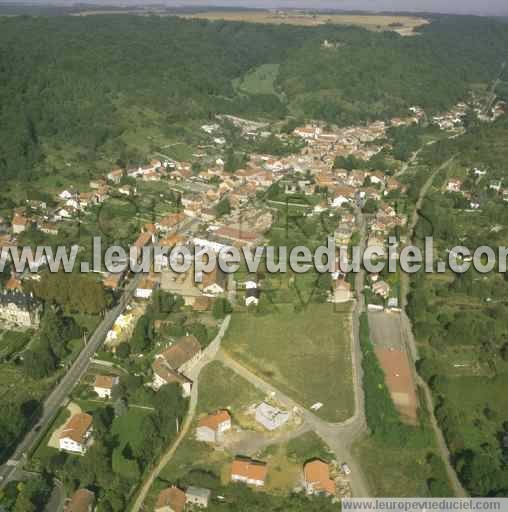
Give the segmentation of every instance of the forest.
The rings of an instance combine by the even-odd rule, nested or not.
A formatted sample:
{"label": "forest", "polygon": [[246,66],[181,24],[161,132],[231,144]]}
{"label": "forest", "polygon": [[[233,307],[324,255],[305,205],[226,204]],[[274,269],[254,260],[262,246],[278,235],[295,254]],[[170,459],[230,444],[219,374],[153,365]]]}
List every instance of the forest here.
{"label": "forest", "polygon": [[[132,148],[122,137],[128,128],[144,126],[146,114],[166,133],[173,133],[177,126],[193,120],[205,120],[217,113],[228,113],[266,119],[292,116],[321,119],[338,124],[360,122],[404,113],[412,103],[432,110],[445,109],[463,96],[471,85],[491,81],[498,72],[508,45],[508,24],[496,20],[470,17],[437,17],[416,37],[404,38],[392,32],[377,33],[358,28],[328,25],[313,28],[180,19],[176,17],[102,15],[86,17],[6,17],[0,19],[0,180],[12,177],[30,178],[35,172],[51,172],[48,156],[52,151],[70,146],[78,149],[79,158],[91,166],[103,158],[125,159]],[[279,71],[273,83],[276,94],[258,94],[235,90],[233,83],[251,70],[268,63],[279,64]],[[339,43],[332,50],[321,48],[325,39]]]}

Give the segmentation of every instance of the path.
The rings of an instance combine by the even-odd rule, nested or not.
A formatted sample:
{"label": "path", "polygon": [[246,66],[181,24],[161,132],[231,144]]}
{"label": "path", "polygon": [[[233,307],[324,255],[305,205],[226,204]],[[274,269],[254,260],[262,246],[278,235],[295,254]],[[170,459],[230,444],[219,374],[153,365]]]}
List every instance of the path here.
{"label": "path", "polygon": [[163,454],[157,465],[151,471],[141,487],[131,508],[131,512],[136,512],[140,511],[151,487],[161,472],[171,459],[179,446],[187,434],[192,424],[196,412],[198,400],[199,376],[204,367],[214,360],[220,348],[221,342],[229,326],[231,317],[227,316],[224,320],[217,335],[210,345],[205,349],[203,357],[190,373],[189,377],[193,382],[188,412],[181,429],[176,439],[171,444],[167,451]]}
{"label": "path", "polygon": [[[440,428],[434,414],[435,407],[432,394],[426,382],[415,371],[415,377],[417,385],[423,389],[430,422],[435,434],[437,447],[443,460],[448,477],[456,497],[467,497],[468,495],[460,482],[454,469],[451,463],[451,455]],[[401,326],[405,334],[404,338],[407,344],[407,350],[410,356],[414,367],[419,359],[419,353],[416,341],[414,337],[411,321],[406,313],[407,303],[407,298],[409,291],[409,274],[401,273],[400,287],[402,311],[401,314]],[[456,154],[435,170],[431,174],[420,191],[419,196],[411,215],[408,227],[409,239],[413,241],[418,217],[418,213],[421,208],[427,193],[431,186],[436,175],[451,164],[454,161]]]}

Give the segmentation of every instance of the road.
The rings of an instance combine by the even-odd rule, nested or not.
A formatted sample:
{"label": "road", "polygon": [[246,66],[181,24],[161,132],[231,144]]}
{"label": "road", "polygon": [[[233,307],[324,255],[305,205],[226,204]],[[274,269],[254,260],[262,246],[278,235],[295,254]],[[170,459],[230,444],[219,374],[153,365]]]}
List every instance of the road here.
{"label": "road", "polygon": [[[357,298],[352,315],[352,345],[353,381],[355,397],[355,414],[343,423],[329,423],[321,419],[286,395],[248,370],[221,350],[220,345],[229,325],[230,317],[225,320],[216,338],[208,348],[203,359],[190,376],[194,383],[188,412],[180,433],[145,480],[135,499],[131,512],[140,512],[151,487],[158,476],[171,459],[190,429],[197,407],[200,371],[212,361],[216,360],[232,370],[265,394],[275,396],[278,402],[290,410],[298,409],[304,421],[302,432],[312,430],[330,447],[339,463],[347,461],[352,471],[350,483],[355,497],[366,497],[370,495],[366,481],[360,466],[354,459],[351,452],[352,444],[367,431],[364,404],[361,363],[361,352],[359,340],[359,317],[364,308],[363,294],[364,272],[363,269],[356,277],[355,285]],[[364,248],[366,241],[366,223],[359,209],[357,215],[358,228],[361,235],[360,245]]]}
{"label": "road", "polygon": [[203,357],[195,367],[193,368],[189,377],[193,382],[188,412],[181,429],[177,437],[162,456],[157,464],[151,471],[138,492],[135,500],[130,510],[132,512],[139,512],[142,508],[144,502],[154,482],[164,468],[172,458],[177,449],[187,434],[192,424],[197,409],[199,385],[199,376],[201,372],[210,362],[214,361],[219,350],[222,340],[228,329],[231,318],[229,314],[224,320],[215,338],[209,346],[205,349]]}
{"label": "road", "polygon": [[[430,422],[435,434],[437,447],[443,460],[448,477],[453,490],[456,497],[468,497],[467,493],[461,484],[451,463],[451,455],[440,428],[434,414],[435,408],[432,394],[427,384],[418,374],[415,369],[414,373],[417,385],[422,388],[424,392],[426,405],[430,419]],[[419,359],[419,354],[418,347],[413,332],[411,322],[406,313],[407,303],[407,298],[409,291],[409,274],[401,272],[400,287],[402,312],[400,316],[401,328],[405,334],[404,338],[407,344],[407,349],[414,369],[416,367],[416,363]],[[411,214],[408,226],[409,239],[414,240],[416,226],[418,218],[418,213],[421,208],[427,193],[431,186],[436,175],[451,164],[455,160],[455,155],[433,171],[421,189],[415,206]]]}
{"label": "road", "polygon": [[9,482],[16,478],[17,473],[21,470],[26,460],[28,452],[36,446],[40,436],[44,435],[58,411],[65,403],[71,391],[87,370],[91,359],[104,342],[107,334],[131,298],[142,275],[138,274],[128,284],[116,306],[105,314],[104,318],[95,331],[90,337],[82,351],[64,376],[44,402],[42,415],[38,423],[29,431],[18,445],[8,462],[0,467],[0,490]]}

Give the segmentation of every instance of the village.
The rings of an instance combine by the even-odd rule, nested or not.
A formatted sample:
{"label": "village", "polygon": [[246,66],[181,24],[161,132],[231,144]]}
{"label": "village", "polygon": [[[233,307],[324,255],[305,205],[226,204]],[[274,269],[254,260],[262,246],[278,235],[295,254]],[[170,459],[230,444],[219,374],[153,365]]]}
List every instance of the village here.
{"label": "village", "polygon": [[[112,169],[104,176],[92,179],[86,189],[67,188],[56,193],[51,207],[43,201],[27,200],[25,205],[15,207],[11,219],[0,218],[0,244],[2,250],[38,239],[51,245],[68,226],[96,224],[95,234],[101,235],[101,212],[111,201],[135,204],[135,221],[126,238],[136,249],[157,245],[166,247],[187,246],[195,254],[205,248],[218,252],[230,246],[254,248],[268,244],[270,231],[285,208],[297,209],[305,218],[338,218],[330,230],[337,248],[347,252],[364,237],[366,247],[387,247],[388,236],[395,236],[401,248],[407,243],[409,211],[405,197],[408,188],[404,174],[408,167],[390,157],[390,128],[411,126],[426,121],[427,115],[419,106],[410,107],[407,117],[375,122],[362,126],[335,128],[314,122],[295,128],[290,135],[276,134],[283,141],[296,139],[303,148],[296,153],[278,157],[268,154],[251,154],[243,166],[230,172],[223,149],[227,141],[220,119],[201,127],[214,151],[195,154],[200,165],[156,155],[144,166]],[[116,319],[92,365],[80,383],[80,390],[90,399],[116,404],[121,372],[117,371],[115,358],[132,336],[140,319],[155,300],[162,296],[176,297],[180,305],[205,332],[201,339],[188,331],[188,324],[181,324],[181,335],[165,334],[172,317],[154,323],[159,334],[156,345],[145,356],[150,377],[143,385],[156,392],[171,382],[180,385],[182,397],[189,398],[200,370],[214,355],[221,329],[227,329],[227,316],[238,311],[256,310],[265,293],[263,275],[228,276],[218,268],[204,275],[201,283],[195,283],[193,268],[179,275],[170,268],[170,255],[160,258],[161,273],[153,271],[138,278],[127,272],[112,273],[102,269],[95,277],[116,300],[132,284],[133,292],[121,314]],[[235,426],[235,416],[228,408],[208,411],[199,417],[189,436],[218,450],[231,450],[227,468],[229,482],[240,482],[262,491],[272,468],[269,463],[234,452],[234,436],[248,439],[251,431]],[[39,280],[47,270],[48,260],[33,261],[34,272],[11,273],[0,296],[0,321],[4,329],[37,331],[43,318],[43,305],[25,284]],[[351,495],[351,470],[346,460],[323,461],[317,456],[304,462],[293,488],[310,495],[324,495],[334,500]],[[491,195],[508,202],[508,190],[493,170],[474,168],[465,176],[450,176],[443,186],[443,193],[462,196],[467,210],[479,210]],[[47,447],[82,457],[94,442],[93,417],[71,401],[65,421],[49,435]],[[269,394],[248,407],[251,421],[265,437],[298,429],[302,421],[302,411],[289,408]],[[364,292],[369,312],[400,312],[400,276],[368,274]],[[191,486],[183,488],[175,483],[159,492],[154,507],[155,512],[179,512],[192,507],[206,508],[213,496],[209,489]],[[355,300],[355,277],[338,271],[333,276],[325,299],[332,304],[344,304]],[[449,136],[460,133],[462,121],[470,107],[461,102],[449,112],[432,117],[432,122]],[[265,125],[235,118],[229,119],[246,139],[272,136]],[[79,504],[92,507],[96,496],[88,489],[79,489],[66,506],[69,512],[78,510]],[[392,376],[387,373],[388,386],[396,397],[400,380],[392,378],[401,371],[408,380],[409,368],[403,356]],[[389,368],[400,347],[384,346],[381,339],[379,356],[384,369]],[[417,410],[413,384],[401,407],[414,422]],[[146,208],[144,189],[155,202],[160,194],[164,208]],[[378,169],[368,164],[384,154],[389,168]],[[503,104],[497,104],[491,109],[494,119],[506,110]],[[352,169],[336,165],[350,161]],[[481,192],[470,184],[484,184]]]}

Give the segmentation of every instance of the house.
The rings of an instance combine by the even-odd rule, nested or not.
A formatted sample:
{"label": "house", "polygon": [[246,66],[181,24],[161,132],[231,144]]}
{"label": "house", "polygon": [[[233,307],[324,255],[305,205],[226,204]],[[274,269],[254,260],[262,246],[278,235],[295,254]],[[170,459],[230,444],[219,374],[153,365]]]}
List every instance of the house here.
{"label": "house", "polygon": [[174,486],[168,488],[161,491],[158,496],[155,506],[154,511],[157,512],[183,512],[185,507],[186,501],[186,496],[185,492],[178,488]]}
{"label": "house", "polygon": [[220,410],[201,419],[196,430],[196,438],[198,441],[210,443],[217,443],[221,441],[224,433],[230,430],[232,426],[231,417],[228,411],[224,410]]}
{"label": "house", "polygon": [[123,273],[109,273],[104,276],[102,283],[104,287],[105,288],[113,290],[117,290],[120,286],[123,279],[124,275]]}
{"label": "house", "polygon": [[304,466],[304,486],[307,494],[312,495],[318,494],[319,495],[324,495],[335,496],[336,492],[336,488],[335,481],[330,478],[330,470],[328,464],[320,460],[314,460],[306,463]]}
{"label": "house", "polygon": [[23,291],[22,284],[21,280],[16,277],[12,274],[11,276],[4,286],[5,290],[8,290],[21,292]]}
{"label": "house", "polygon": [[93,428],[92,423],[93,419],[91,415],[83,413],[80,413],[73,416],[64,427],[60,434],[59,443],[60,450],[76,453],[84,455],[93,441],[92,432],[93,434]]}
{"label": "house", "polygon": [[380,280],[372,284],[372,290],[376,295],[380,295],[382,297],[386,299],[389,295],[390,291],[390,287],[389,284],[384,281]]}
{"label": "house", "polygon": [[137,287],[135,291],[135,297],[139,299],[150,299],[153,293],[154,289],[156,289],[159,284],[157,279],[153,277],[149,276],[141,280]]}
{"label": "house", "polygon": [[341,279],[337,279],[335,285],[332,297],[331,302],[336,303],[342,303],[347,302],[352,299],[351,284],[346,281],[347,280]]}
{"label": "house", "polygon": [[250,288],[246,290],[245,301],[245,305],[248,307],[252,305],[258,306],[260,297],[262,291],[258,288]]}
{"label": "house", "polygon": [[185,490],[186,501],[188,505],[198,508],[207,508],[209,504],[211,496],[211,492],[209,489],[201,488],[190,486]]}
{"label": "house", "polygon": [[333,197],[331,205],[335,208],[340,208],[354,200],[355,195],[355,191],[353,188],[345,187],[338,187],[334,192],[332,197]]}
{"label": "house", "polygon": [[58,227],[56,224],[48,222],[43,222],[38,226],[40,231],[46,234],[54,235],[58,235]]}
{"label": "house", "polygon": [[267,467],[266,463],[242,458],[237,458],[232,462],[231,473],[231,482],[240,482],[257,487],[264,487],[267,474]]}
{"label": "house", "polygon": [[458,179],[451,179],[447,182],[446,189],[449,192],[453,192],[457,193],[461,192],[462,186],[462,181]]}
{"label": "house", "polygon": [[489,184],[489,189],[499,192],[501,190],[502,184],[501,180],[491,180]]}
{"label": "house", "polygon": [[107,179],[115,184],[120,184],[121,180],[123,176],[123,170],[119,168],[114,168],[111,172],[107,174]]}
{"label": "house", "polygon": [[178,227],[185,219],[185,215],[182,213],[173,213],[161,219],[155,224],[157,229],[163,233],[167,234],[167,233],[176,231]]}
{"label": "house", "polygon": [[257,406],[255,412],[255,417],[256,421],[269,431],[273,431],[281,427],[288,422],[290,416],[289,412],[283,411],[277,408],[272,406],[265,402],[263,402]]}
{"label": "house", "polygon": [[97,395],[101,398],[111,398],[113,389],[119,382],[119,377],[115,376],[111,376],[97,375],[95,379],[94,386],[94,390]]}
{"label": "house", "polygon": [[210,296],[216,296],[226,292],[227,275],[221,270],[219,265],[216,264],[213,270],[209,272],[203,272],[202,279],[201,287],[204,294]]}
{"label": "house", "polygon": [[81,488],[76,491],[71,498],[69,502],[65,507],[64,512],[93,512],[95,503],[95,494],[91,491],[85,488]]}
{"label": "house", "polygon": [[40,319],[42,311],[42,304],[31,294],[26,294],[16,288],[8,290],[4,290],[0,295],[0,321],[8,325],[13,325],[25,328],[37,328],[40,324]]}
{"label": "house", "polygon": [[29,223],[28,219],[24,216],[16,213],[13,217],[12,222],[12,230],[13,234],[17,234],[21,233],[27,229]]}
{"label": "house", "polygon": [[180,385],[182,390],[182,395],[185,397],[189,397],[192,389],[192,380],[174,370],[172,370],[162,358],[156,358],[152,365],[153,374],[152,387],[156,391],[165,384],[176,383]]}
{"label": "house", "polygon": [[184,396],[188,396],[193,382],[186,376],[202,357],[202,350],[199,341],[193,336],[186,336],[181,338],[169,348],[161,354],[157,355],[152,367],[154,373],[152,385],[155,390],[171,382],[178,382],[182,387]]}

